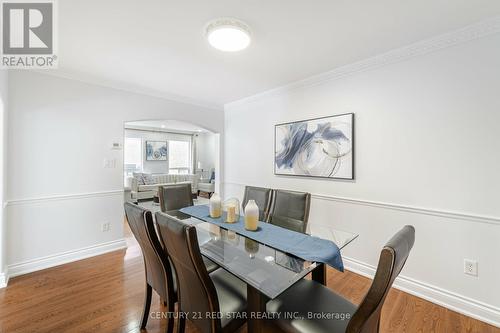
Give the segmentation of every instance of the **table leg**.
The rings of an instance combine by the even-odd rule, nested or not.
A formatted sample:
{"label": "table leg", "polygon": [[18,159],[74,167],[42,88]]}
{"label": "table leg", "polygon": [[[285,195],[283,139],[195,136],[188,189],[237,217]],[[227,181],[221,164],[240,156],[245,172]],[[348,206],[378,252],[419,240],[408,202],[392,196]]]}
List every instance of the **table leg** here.
{"label": "table leg", "polygon": [[323,263],[319,263],[319,264],[312,272],[312,280],[313,280],[326,286],[327,279],[326,274],[326,267]]}
{"label": "table leg", "polygon": [[262,319],[262,315],[266,310],[266,304],[268,300],[266,296],[256,289],[249,285],[247,285],[247,329],[249,333],[259,333],[263,332],[264,323],[264,319]]}

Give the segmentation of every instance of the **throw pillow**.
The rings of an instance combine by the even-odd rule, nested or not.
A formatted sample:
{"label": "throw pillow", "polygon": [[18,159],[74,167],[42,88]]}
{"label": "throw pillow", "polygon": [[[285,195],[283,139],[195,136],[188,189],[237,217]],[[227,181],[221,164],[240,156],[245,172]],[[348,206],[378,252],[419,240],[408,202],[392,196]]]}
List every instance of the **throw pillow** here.
{"label": "throw pillow", "polygon": [[151,174],[147,174],[145,172],[142,176],[143,181],[144,185],[152,185],[156,184],[156,183]]}
{"label": "throw pillow", "polygon": [[144,185],[143,176],[142,176],[143,174],[138,172],[134,172],[133,175],[133,176],[137,182],[138,185]]}

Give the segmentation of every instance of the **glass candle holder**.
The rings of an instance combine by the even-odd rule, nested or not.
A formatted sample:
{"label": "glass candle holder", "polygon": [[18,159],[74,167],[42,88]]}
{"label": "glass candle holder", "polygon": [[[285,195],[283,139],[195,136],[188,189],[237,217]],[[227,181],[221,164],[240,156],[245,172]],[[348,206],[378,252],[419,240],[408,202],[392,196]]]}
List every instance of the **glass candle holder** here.
{"label": "glass candle holder", "polygon": [[234,223],[239,221],[240,217],[240,203],[238,199],[236,198],[231,198],[227,200],[226,200],[223,205],[223,221],[227,223]]}

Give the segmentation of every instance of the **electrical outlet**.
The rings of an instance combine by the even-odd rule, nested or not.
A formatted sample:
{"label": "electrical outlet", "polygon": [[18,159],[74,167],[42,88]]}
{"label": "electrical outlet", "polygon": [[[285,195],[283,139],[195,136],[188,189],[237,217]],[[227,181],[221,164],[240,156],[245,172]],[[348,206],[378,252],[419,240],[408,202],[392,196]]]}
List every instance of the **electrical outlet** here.
{"label": "electrical outlet", "polygon": [[478,262],[474,260],[464,259],[464,273],[468,275],[474,276],[478,276]]}
{"label": "electrical outlet", "polygon": [[116,168],[116,159],[104,159],[103,164],[103,168],[108,169],[112,169]]}
{"label": "electrical outlet", "polygon": [[109,222],[106,222],[102,224],[101,227],[102,232],[106,232],[111,230],[110,229],[111,227]]}

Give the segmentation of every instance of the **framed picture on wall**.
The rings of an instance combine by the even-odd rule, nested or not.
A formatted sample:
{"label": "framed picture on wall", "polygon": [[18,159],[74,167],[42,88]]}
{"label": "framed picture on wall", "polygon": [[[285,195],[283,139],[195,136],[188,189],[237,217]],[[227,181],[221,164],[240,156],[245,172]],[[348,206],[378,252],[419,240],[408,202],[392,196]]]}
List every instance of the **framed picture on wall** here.
{"label": "framed picture on wall", "polygon": [[167,142],[165,141],[146,141],[146,160],[149,161],[166,161],[167,159]]}
{"label": "framed picture on wall", "polygon": [[280,124],[275,125],[275,146],[274,169],[275,175],[299,176],[339,179],[354,179],[354,113],[344,114]]}

